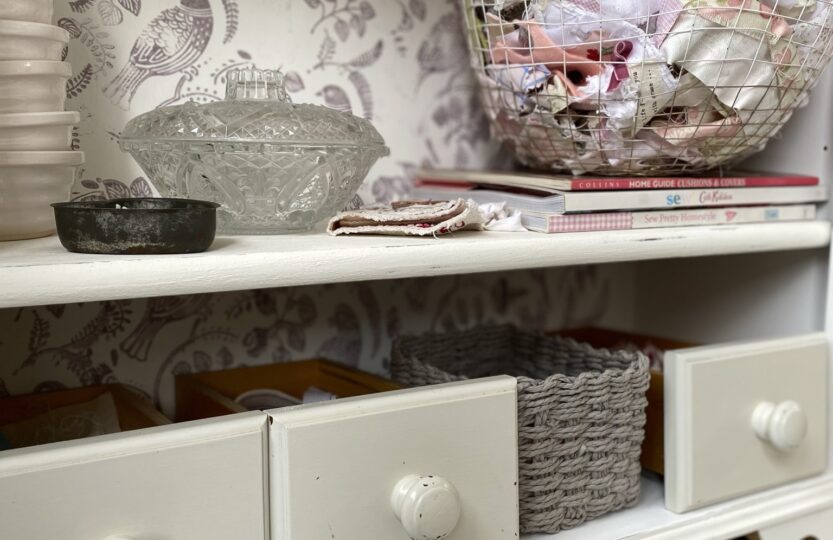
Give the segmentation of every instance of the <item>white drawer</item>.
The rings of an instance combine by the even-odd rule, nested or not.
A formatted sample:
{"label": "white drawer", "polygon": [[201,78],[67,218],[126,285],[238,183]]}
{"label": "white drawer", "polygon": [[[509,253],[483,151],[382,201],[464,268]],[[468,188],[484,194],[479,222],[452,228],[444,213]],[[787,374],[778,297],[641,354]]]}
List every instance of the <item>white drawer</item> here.
{"label": "white drawer", "polygon": [[272,540],[429,540],[518,540],[517,435],[516,380],[508,376],[398,391],[279,410],[270,411],[270,455]]}
{"label": "white drawer", "polygon": [[263,540],[268,538],[267,489],[265,469],[266,445],[266,415],[256,412],[215,419],[134,431],[127,433],[4,452],[0,457],[0,538],[20,540],[103,540],[110,539],[153,540]]}
{"label": "white drawer", "polygon": [[825,469],[827,460],[828,341],[822,333],[805,336],[741,344],[700,347],[668,352],[665,359],[665,505],[672,511],[681,512],[819,473]]}
{"label": "white drawer", "polygon": [[812,539],[825,540],[833,537],[833,508],[826,508],[824,510],[807,515],[797,519],[775,525],[762,529],[758,533],[758,540],[805,540]]}

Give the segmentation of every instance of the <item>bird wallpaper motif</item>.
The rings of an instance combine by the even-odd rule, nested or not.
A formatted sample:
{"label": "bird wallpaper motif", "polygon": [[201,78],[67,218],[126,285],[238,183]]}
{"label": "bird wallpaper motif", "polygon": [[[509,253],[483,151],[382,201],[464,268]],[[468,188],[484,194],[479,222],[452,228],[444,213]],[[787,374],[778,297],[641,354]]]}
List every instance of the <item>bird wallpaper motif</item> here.
{"label": "bird wallpaper motif", "polygon": [[384,137],[392,153],[373,168],[355,203],[391,200],[408,194],[408,174],[419,167],[483,167],[502,158],[489,140],[489,126],[477,99],[456,0],[74,0],[56,0],[56,23],[72,35],[67,57],[75,71],[68,84],[68,109],[80,110],[83,119],[75,134],[75,147],[91,150],[71,196],[76,200],[147,194],[153,185],[131,158],[117,148],[118,135],[129,118],[158,107],[193,101],[204,103],[224,97],[226,74],[232,69],[246,67],[281,69],[286,77],[287,89],[293,101],[320,104],[370,119]]}
{"label": "bird wallpaper motif", "polygon": [[615,285],[619,276],[608,272],[607,267],[578,267],[572,268],[329,285],[34,307],[0,310],[0,396],[116,382],[128,385],[156,402],[166,412],[172,415],[175,374],[313,358],[327,358],[385,375],[392,341],[397,335],[446,331],[493,323],[514,323],[528,328],[549,329],[584,326],[606,320],[613,297],[627,287]]}
{"label": "bird wallpaper motif", "polygon": [[[80,111],[83,120],[74,133],[74,146],[87,152],[71,197],[84,200],[153,195],[153,186],[138,166],[117,147],[118,134],[129,119],[153,108],[190,101],[205,102],[223,98],[226,72],[239,67],[281,68],[293,101],[316,103],[371,119],[391,147],[391,156],[376,164],[353,204],[390,200],[408,194],[408,174],[418,167],[486,167],[500,157],[489,141],[488,125],[481,113],[468,68],[468,59],[455,0],[56,0],[55,22],[71,34],[67,57],[75,71],[67,86],[67,108]],[[590,324],[607,318],[615,295],[628,288],[617,284],[626,274],[604,266],[386,281],[48,306],[0,310],[0,396],[120,381],[150,398],[166,412],[173,413],[173,378],[176,374],[323,356],[384,375],[392,341],[397,335],[448,330],[495,322],[549,329]]]}
{"label": "bird wallpaper motif", "polygon": [[140,86],[150,77],[161,77],[179,74],[193,66],[205,51],[212,35],[213,25],[213,15],[208,0],[182,0],[180,4],[164,10],[158,15],[141,31],[132,48],[127,63],[119,73],[104,89],[104,93],[116,104],[127,110]]}

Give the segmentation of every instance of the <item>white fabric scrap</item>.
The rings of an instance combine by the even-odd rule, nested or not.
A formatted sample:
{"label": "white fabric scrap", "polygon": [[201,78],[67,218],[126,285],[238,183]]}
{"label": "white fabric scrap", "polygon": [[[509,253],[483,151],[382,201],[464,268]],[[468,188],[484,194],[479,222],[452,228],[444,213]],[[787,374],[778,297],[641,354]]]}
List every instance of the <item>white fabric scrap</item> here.
{"label": "white fabric scrap", "polygon": [[812,77],[814,69],[824,66],[824,54],[830,51],[830,43],[833,37],[833,7],[827,0],[823,3],[817,4],[813,9],[809,8],[803,11],[802,21],[795,25],[791,42],[796,48],[797,58],[793,60],[793,64],[802,65],[812,69],[803,69],[805,81]]}
{"label": "white fabric scrap", "polygon": [[677,64],[699,79],[706,87],[713,88],[716,95],[725,106],[738,110],[753,110],[758,109],[771,111],[778,108],[779,100],[777,89],[770,90],[776,74],[769,47],[761,45],[761,41],[735,29],[726,27],[696,15],[684,13],[678,19],[673,31],[666,39],[662,48],[669,62]]}
{"label": "white fabric scrap", "polygon": [[518,108],[523,108],[528,98],[528,94],[533,91],[539,90],[545,86],[552,75],[550,71],[544,65],[526,66],[515,66],[489,65],[486,70],[492,78],[502,87],[512,92],[516,98]]}
{"label": "white fabric scrap", "polygon": [[683,6],[681,0],[551,0],[543,7],[532,5],[535,19],[552,26],[547,32],[557,45],[566,46],[590,43],[599,41],[599,33],[620,39],[647,37],[646,30],[651,34],[650,39],[655,46],[660,46],[682,10]]}
{"label": "white fabric scrap", "polygon": [[546,33],[555,44],[562,47],[574,47],[580,45],[589,45],[597,43],[603,45],[624,39],[646,41],[647,36],[644,31],[629,22],[616,18],[610,19],[598,12],[590,12],[565,2],[555,1],[549,3],[542,9],[538,6],[531,6],[534,20],[544,23]]}
{"label": "white fabric scrap", "polygon": [[[479,205],[479,210],[484,229],[489,231],[512,232],[528,231],[521,223],[522,213],[517,210],[513,210],[508,207],[505,201],[500,203],[491,203]],[[471,205],[474,201],[469,201]]]}
{"label": "white fabric scrap", "polygon": [[[773,9],[776,13],[790,17],[800,17],[811,12],[816,8],[817,4],[816,0],[760,0],[761,3]],[[823,4],[830,0],[822,0]]]}

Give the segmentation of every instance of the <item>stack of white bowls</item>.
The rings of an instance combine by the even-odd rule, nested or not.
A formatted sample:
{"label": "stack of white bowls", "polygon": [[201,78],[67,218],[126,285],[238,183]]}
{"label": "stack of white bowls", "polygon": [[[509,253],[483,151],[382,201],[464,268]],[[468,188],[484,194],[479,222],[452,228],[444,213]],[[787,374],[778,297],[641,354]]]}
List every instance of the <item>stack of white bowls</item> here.
{"label": "stack of white bowls", "polygon": [[71,151],[72,127],[79,122],[78,112],[64,112],[67,81],[72,73],[70,64],[61,60],[63,48],[69,43],[69,35],[65,30],[50,24],[53,12],[52,0],[0,0],[0,241],[34,238],[54,234],[55,226],[51,203],[66,201],[69,197],[77,166],[83,163],[83,152]]}

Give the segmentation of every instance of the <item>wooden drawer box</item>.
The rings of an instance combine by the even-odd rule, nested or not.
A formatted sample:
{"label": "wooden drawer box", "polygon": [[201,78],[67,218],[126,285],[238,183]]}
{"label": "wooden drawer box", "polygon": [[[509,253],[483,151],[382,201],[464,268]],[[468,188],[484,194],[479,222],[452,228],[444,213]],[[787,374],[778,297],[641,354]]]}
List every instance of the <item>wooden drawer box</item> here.
{"label": "wooden drawer box", "polygon": [[[661,370],[652,369],[650,386],[646,394],[647,399],[645,437],[642,447],[641,462],[643,468],[663,475],[665,465],[664,456],[664,376]],[[694,344],[653,336],[621,332],[602,328],[583,328],[562,331],[558,331],[559,335],[572,338],[578,341],[589,343],[595,347],[612,348],[620,347],[630,344],[642,349],[649,346],[664,351],[692,347]]]}
{"label": "wooden drawer box", "polygon": [[55,409],[89,402],[109,392],[115,406],[121,431],[126,431],[169,424],[170,420],[160,412],[149,402],[120,384],[112,384],[14,396],[0,400],[0,426],[29,419]]}
{"label": "wooden drawer box", "polygon": [[242,412],[248,410],[234,401],[236,397],[248,391],[258,389],[270,389],[279,390],[300,400],[308,388],[315,387],[340,397],[353,397],[400,389],[399,385],[381,377],[326,360],[308,360],[193,374],[181,375],[176,378],[176,416],[178,421],[190,420]]}
{"label": "wooden drawer box", "polygon": [[626,340],[640,346],[644,338],[665,349],[664,372],[652,377],[643,461],[644,467],[665,473],[665,505],[672,511],[682,512],[823,472],[827,463],[828,342],[824,333],[745,343],[676,348],[673,342],[620,333],[584,329],[561,333],[602,346],[614,346]]}

